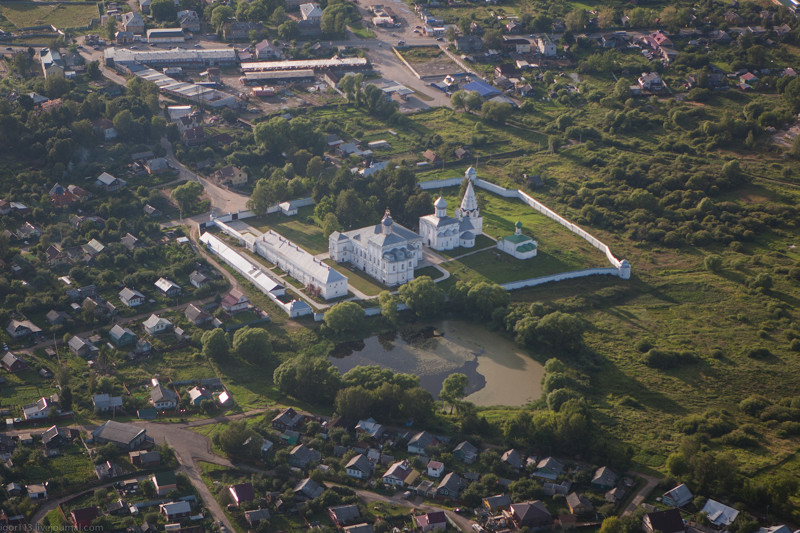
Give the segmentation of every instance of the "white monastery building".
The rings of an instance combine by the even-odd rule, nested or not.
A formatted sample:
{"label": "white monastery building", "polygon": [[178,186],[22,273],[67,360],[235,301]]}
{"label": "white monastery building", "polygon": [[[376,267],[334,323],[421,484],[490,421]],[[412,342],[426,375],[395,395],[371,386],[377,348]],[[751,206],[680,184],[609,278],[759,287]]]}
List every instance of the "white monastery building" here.
{"label": "white monastery building", "polygon": [[348,279],[333,268],[323,263],[291,241],[270,229],[255,241],[254,248],[255,252],[280,268],[299,281],[326,300],[346,296],[348,291]]}
{"label": "white monastery building", "polygon": [[339,263],[347,262],[388,286],[398,286],[414,279],[414,271],[422,257],[422,238],[412,231],[398,224],[394,223],[388,210],[379,224],[345,232],[333,232],[329,238],[329,250],[331,259]]}
{"label": "white monastery building", "polygon": [[477,200],[472,183],[476,175],[474,168],[470,167],[466,173],[468,183],[466,191],[459,208],[455,210],[455,218],[446,215],[447,203],[445,199],[440,196],[434,203],[435,213],[419,218],[419,229],[423,242],[435,250],[451,250],[458,247],[474,248],[476,236],[482,233],[483,218],[480,214]]}
{"label": "white monastery building", "polygon": [[515,234],[504,237],[497,242],[497,248],[518,259],[528,259],[536,256],[538,251],[538,242],[534,240],[529,236],[522,234],[522,221],[517,221],[515,225]]}

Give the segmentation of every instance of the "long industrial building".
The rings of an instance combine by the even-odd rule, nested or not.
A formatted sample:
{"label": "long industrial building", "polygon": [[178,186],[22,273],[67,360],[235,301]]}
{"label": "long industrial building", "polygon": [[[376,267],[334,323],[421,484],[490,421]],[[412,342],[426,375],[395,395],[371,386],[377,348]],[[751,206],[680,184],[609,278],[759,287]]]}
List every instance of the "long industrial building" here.
{"label": "long industrial building", "polygon": [[295,81],[306,80],[315,78],[315,72],[311,69],[304,69],[300,70],[288,70],[257,72],[245,72],[242,81],[245,82],[282,81]]}
{"label": "long industrial building", "polygon": [[236,97],[228,93],[204,86],[176,80],[151,68],[136,64],[126,65],[127,70],[138,77],[156,84],[161,92],[173,96],[191,101],[199,105],[214,108],[218,108],[226,106],[233,107],[237,105]]}
{"label": "long industrial building", "polygon": [[205,232],[200,237],[200,241],[206,245],[208,249],[218,256],[225,262],[241,274],[264,293],[279,296],[285,294],[285,288],[270,277],[257,265],[226,244],[220,239],[212,234]]}
{"label": "long industrial building", "polygon": [[294,70],[301,70],[310,69],[316,71],[331,69],[352,69],[365,68],[369,65],[367,59],[358,57],[350,58],[339,58],[335,57],[330,59],[303,60],[269,61],[241,62],[241,68],[243,72],[273,71]]}
{"label": "long industrial building", "polygon": [[280,268],[305,285],[318,292],[321,297],[327,300],[348,295],[348,278],[341,274],[330,266],[323,263],[291,241],[270,229],[256,240],[254,248],[255,252]]}
{"label": "long industrial building", "polygon": [[135,50],[111,47],[104,51],[104,60],[106,65],[112,67],[122,64],[138,63],[153,67],[179,66],[188,68],[195,67],[199,68],[211,66],[232,65],[239,63],[235,50],[231,48],[215,49],[199,49],[187,50],[183,49],[163,50]]}

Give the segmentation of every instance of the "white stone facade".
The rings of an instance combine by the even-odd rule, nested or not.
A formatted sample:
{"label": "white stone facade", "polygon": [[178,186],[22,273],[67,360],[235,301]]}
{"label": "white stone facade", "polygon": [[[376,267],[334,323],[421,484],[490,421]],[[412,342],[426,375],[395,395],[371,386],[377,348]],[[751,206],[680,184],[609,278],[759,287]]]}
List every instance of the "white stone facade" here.
{"label": "white stone facade", "polygon": [[422,257],[422,237],[410,230],[393,222],[388,210],[379,224],[345,232],[333,232],[329,238],[329,250],[331,259],[339,263],[349,263],[387,286],[398,286],[414,279],[414,271]]}
{"label": "white stone facade", "polygon": [[522,234],[522,225],[519,220],[515,225],[515,234],[504,237],[497,242],[497,248],[518,259],[529,259],[536,256],[538,252],[538,242],[526,235]]}
{"label": "white stone facade", "polygon": [[474,248],[476,236],[482,234],[482,227],[483,219],[480,213],[473,185],[476,174],[475,169],[471,167],[466,171],[466,176],[469,181],[464,197],[459,208],[455,209],[454,218],[447,215],[447,202],[440,196],[434,204],[435,210],[434,214],[424,216],[419,218],[419,229],[423,242],[435,250],[451,250],[458,247]]}

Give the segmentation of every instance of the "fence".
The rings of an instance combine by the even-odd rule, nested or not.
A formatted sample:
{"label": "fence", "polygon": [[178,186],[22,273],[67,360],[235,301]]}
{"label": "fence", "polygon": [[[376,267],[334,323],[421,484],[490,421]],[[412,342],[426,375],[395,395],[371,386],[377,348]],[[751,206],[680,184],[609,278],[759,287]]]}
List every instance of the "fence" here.
{"label": "fence", "polygon": [[540,285],[546,283],[566,280],[595,275],[606,275],[619,276],[618,269],[611,267],[605,268],[597,268],[566,272],[549,276],[545,276],[501,284],[502,287],[507,290],[513,290]]}

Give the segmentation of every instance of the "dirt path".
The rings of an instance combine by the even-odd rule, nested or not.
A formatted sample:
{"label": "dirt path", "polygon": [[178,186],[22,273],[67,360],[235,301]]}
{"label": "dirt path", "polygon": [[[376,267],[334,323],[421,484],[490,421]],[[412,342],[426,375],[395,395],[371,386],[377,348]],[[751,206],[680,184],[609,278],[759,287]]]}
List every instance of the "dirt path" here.
{"label": "dirt path", "polygon": [[628,515],[635,511],[646,499],[659,483],[660,479],[656,477],[638,472],[631,471],[626,473],[626,475],[642,478],[646,481],[645,485],[639,490],[622,514],[624,516]]}

